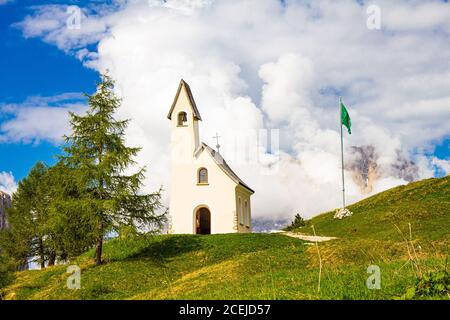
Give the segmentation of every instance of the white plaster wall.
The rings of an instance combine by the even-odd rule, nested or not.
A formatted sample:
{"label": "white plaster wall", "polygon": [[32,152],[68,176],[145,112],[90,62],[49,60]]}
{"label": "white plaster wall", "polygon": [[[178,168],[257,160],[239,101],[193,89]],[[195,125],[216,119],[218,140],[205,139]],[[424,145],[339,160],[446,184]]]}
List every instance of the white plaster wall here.
{"label": "white plaster wall", "polygon": [[[211,215],[211,233],[226,233],[237,232],[234,228],[234,217],[236,208],[235,203],[235,191],[236,183],[227,176],[214,162],[214,161],[207,151],[203,151],[192,165],[177,165],[171,168],[173,171],[172,176],[175,181],[172,185],[171,196],[170,213],[172,220],[172,233],[195,233],[195,214],[198,208],[203,206],[209,208]],[[205,167],[208,171],[208,185],[201,185],[197,184],[197,172],[200,167]]]}
{"label": "white plaster wall", "polygon": [[[190,234],[195,233],[195,213],[197,208],[204,206],[210,210],[211,216],[211,233],[224,233],[237,232],[234,228],[234,218],[236,211],[235,189],[237,185],[214,161],[210,154],[205,150],[199,154],[198,158],[194,158],[194,152],[199,143],[198,121],[193,118],[193,113],[187,94],[183,86],[174,108],[171,118],[171,177],[170,204],[169,213],[171,217],[171,233],[185,233]],[[208,185],[197,185],[197,172],[200,167],[208,168]],[[187,113],[187,126],[178,127],[178,114],[181,110]]]}
{"label": "white plaster wall", "polygon": [[[238,225],[237,223],[238,228],[238,232],[247,233],[245,232],[250,232],[252,231],[251,222],[251,205],[250,201],[251,193],[245,188],[240,185],[238,185],[237,184],[235,194],[236,192],[235,201],[236,205],[236,209],[238,213]],[[241,214],[245,214],[245,208],[244,204],[246,200],[247,201],[248,209],[248,217],[246,221],[245,218],[242,225],[241,223]],[[241,199],[242,207],[242,213],[239,206],[239,199]]]}

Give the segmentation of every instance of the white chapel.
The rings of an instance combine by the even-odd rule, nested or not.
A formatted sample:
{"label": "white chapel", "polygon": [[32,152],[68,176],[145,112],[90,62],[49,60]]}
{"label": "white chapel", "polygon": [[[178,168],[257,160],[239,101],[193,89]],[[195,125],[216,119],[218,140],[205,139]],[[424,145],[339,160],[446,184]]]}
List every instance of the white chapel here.
{"label": "white chapel", "polygon": [[172,105],[167,117],[171,122],[171,183],[169,216],[170,215],[169,233],[184,234],[210,234],[221,233],[252,232],[250,196],[255,192],[239,178],[227,164],[219,152],[200,141],[199,132],[199,123],[202,119],[193,97],[190,87],[185,81],[181,80]]}

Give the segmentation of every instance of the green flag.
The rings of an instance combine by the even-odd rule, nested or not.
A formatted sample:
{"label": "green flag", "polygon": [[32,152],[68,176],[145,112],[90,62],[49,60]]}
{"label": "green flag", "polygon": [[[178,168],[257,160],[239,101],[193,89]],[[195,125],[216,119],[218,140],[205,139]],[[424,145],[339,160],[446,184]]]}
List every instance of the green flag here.
{"label": "green flag", "polygon": [[351,120],[348,112],[346,108],[346,107],[342,101],[343,100],[340,100],[341,114],[341,125],[343,125],[347,127],[349,135],[350,133],[351,135]]}

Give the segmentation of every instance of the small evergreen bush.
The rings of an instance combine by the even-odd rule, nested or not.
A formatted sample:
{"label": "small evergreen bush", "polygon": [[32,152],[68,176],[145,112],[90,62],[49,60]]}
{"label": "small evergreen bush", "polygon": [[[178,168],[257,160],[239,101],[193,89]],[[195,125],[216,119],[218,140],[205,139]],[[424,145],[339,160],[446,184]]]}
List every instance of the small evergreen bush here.
{"label": "small evergreen bush", "polygon": [[300,214],[296,214],[293,221],[292,220],[291,224],[284,229],[285,231],[289,231],[302,227],[306,225],[306,223],[302,217],[301,218]]}

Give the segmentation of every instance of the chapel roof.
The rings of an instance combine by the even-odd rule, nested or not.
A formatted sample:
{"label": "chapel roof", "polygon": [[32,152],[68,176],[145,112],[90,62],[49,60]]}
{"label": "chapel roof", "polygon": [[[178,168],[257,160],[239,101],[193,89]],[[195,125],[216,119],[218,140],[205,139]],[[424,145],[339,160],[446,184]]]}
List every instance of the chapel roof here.
{"label": "chapel roof", "polygon": [[198,110],[189,85],[187,85],[189,84],[182,79],[181,78],[178,89],[169,112],[167,116],[168,119],[171,119],[172,114],[182,88],[184,86],[187,93],[188,97],[189,100],[193,110],[194,118],[198,120],[202,120],[202,119]]}
{"label": "chapel roof", "polygon": [[254,193],[254,190],[252,189],[246,184],[243,181],[231,168],[226,162],[224,158],[220,155],[221,154],[210,147],[205,143],[202,142],[200,147],[197,149],[196,153],[202,151],[200,150],[206,149],[208,152],[212,157],[216,163],[234,182],[242,186],[248,190],[252,193]]}

